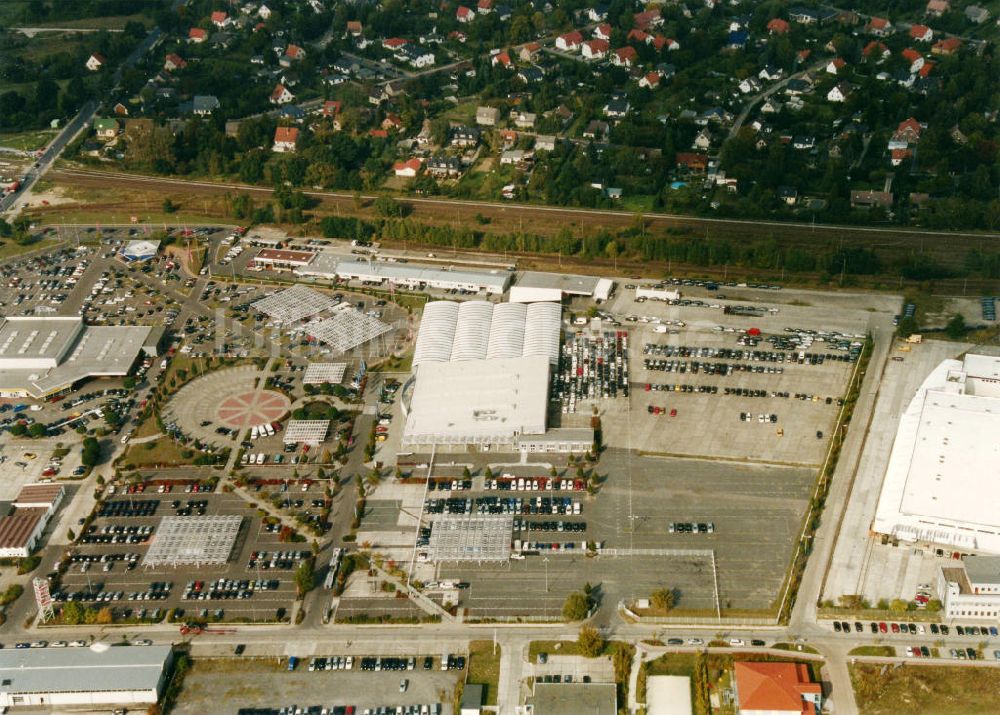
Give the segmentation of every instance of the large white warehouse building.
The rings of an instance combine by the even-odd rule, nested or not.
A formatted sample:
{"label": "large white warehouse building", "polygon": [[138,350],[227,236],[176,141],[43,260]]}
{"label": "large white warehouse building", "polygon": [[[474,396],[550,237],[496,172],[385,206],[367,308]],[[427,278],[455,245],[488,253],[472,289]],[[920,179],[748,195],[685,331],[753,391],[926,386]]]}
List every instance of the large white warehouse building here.
{"label": "large white warehouse building", "polygon": [[[406,414],[402,443],[405,448],[450,450],[546,451],[534,443],[545,434],[550,373],[559,360],[561,309],[558,303],[494,304],[484,301],[454,302],[437,300],[426,305],[414,353],[414,383]],[[576,430],[551,443],[560,450],[582,452],[590,448],[593,433]]]}
{"label": "large white warehouse building", "polygon": [[170,646],[108,646],[102,645],[89,648],[40,648],[0,650],[0,707],[29,707],[44,708],[46,712],[67,707],[108,710],[113,705],[149,705],[157,702],[165,686],[172,653]]}
{"label": "large white warehouse building", "polygon": [[1000,357],[969,354],[963,360],[947,360],[938,365],[924,381],[902,415],[885,476],[873,526],[874,532],[889,535],[904,541],[925,544],[962,552],[1000,553],[1000,479],[996,478],[1000,462]]}

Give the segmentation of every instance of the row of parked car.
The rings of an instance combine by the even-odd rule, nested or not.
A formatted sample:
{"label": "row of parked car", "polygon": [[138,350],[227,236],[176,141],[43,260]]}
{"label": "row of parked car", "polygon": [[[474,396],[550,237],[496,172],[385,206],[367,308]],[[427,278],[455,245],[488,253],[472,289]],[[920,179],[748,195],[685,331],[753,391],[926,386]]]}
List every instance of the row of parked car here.
{"label": "row of parked car", "polygon": [[[899,634],[922,635],[928,632],[933,635],[950,635],[950,626],[943,624],[931,623],[926,625],[919,623],[902,623],[870,622],[868,628],[872,634],[884,634],[888,633]],[[981,636],[992,637],[1000,637],[1000,629],[994,626],[956,625],[955,630],[956,635],[975,637]],[[838,633],[852,633],[851,623],[847,621],[833,621],[833,630]],[[856,620],[853,624],[853,631],[859,633],[865,630],[864,624]]]}

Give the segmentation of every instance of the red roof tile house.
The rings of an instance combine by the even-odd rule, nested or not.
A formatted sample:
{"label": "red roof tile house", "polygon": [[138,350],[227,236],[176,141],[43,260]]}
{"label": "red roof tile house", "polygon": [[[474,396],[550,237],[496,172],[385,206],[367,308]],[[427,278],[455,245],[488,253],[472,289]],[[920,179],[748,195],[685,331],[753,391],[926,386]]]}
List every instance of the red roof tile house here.
{"label": "red roof tile house", "polygon": [[594,39],[582,43],[582,56],[587,59],[597,60],[604,59],[610,49],[610,45],[606,40],[600,39]]}
{"label": "red roof tile house", "polygon": [[692,173],[706,173],[708,162],[708,155],[696,153],[681,152],[676,154],[675,158],[677,167],[685,169]]}
{"label": "red roof tile house", "polygon": [[207,38],[207,33],[203,28],[193,27],[189,30],[189,34],[188,38],[190,42],[197,44],[204,42]]}
{"label": "red roof tile house", "polygon": [[949,0],[928,0],[926,7],[926,14],[935,17],[940,17],[951,9]]}
{"label": "red roof tile house", "polygon": [[467,23],[472,22],[475,17],[475,12],[470,8],[466,6],[458,6],[456,13],[456,18],[458,22]]}
{"label": "red roof tile house", "polygon": [[881,60],[889,57],[891,53],[887,46],[880,41],[873,40],[867,44],[862,51],[862,55],[866,58],[870,58],[876,60]]}
{"label": "red roof tile house", "polygon": [[361,21],[348,21],[346,24],[346,30],[351,36],[358,37],[363,34],[363,27]]}
{"label": "red roof tile house", "polygon": [[491,56],[491,66],[496,67],[498,65],[506,69],[513,69],[514,65],[508,52],[504,51]]}
{"label": "red roof tile house", "polygon": [[639,29],[644,30],[648,30],[653,27],[657,27],[663,24],[663,19],[659,8],[654,8],[646,11],[634,14],[634,26]]}
{"label": "red roof tile house", "polygon": [[561,35],[556,38],[555,45],[557,49],[564,51],[575,51],[579,48],[583,41],[583,37],[579,31],[571,31],[571,32]]}
{"label": "red roof tile house", "polygon": [[910,143],[915,143],[919,141],[923,127],[915,118],[911,117],[899,123],[899,125],[893,135],[893,140]]}
{"label": "red roof tile house", "polygon": [[925,25],[915,24],[910,27],[910,38],[920,41],[929,42],[933,40],[933,30]]}
{"label": "red roof tile house", "polygon": [[936,42],[931,50],[932,54],[939,55],[951,55],[958,51],[962,45],[962,41],[956,37],[949,37]]}
{"label": "red roof tile house", "polygon": [[394,163],[393,168],[395,175],[399,177],[410,178],[416,177],[420,170],[422,165],[420,159],[416,158],[411,158],[407,160]]}
{"label": "red roof tile house", "polygon": [[187,62],[178,55],[174,53],[170,53],[166,55],[164,66],[165,71],[172,71],[185,68],[187,66]]}
{"label": "red roof tile house", "polygon": [[769,34],[786,34],[790,29],[790,25],[786,20],[779,18],[774,18],[768,22],[766,28]]}
{"label": "red roof tile house", "polygon": [[627,46],[616,49],[612,55],[612,63],[617,66],[627,67],[631,67],[638,61],[638,55],[635,49],[630,46]]}
{"label": "red roof tile house", "polygon": [[295,127],[290,127],[278,126],[275,131],[274,140],[272,148],[273,152],[286,153],[295,153],[296,147],[299,134],[299,129]]}
{"label": "red roof tile house", "polygon": [[785,713],[799,715],[816,715],[821,710],[822,688],[820,684],[812,682],[807,668],[804,664],[773,662],[735,662],[734,667],[734,680],[740,715],[780,715]]}
{"label": "red roof tile house", "polygon": [[211,20],[212,24],[221,29],[227,27],[231,22],[227,12],[223,11],[216,11],[211,14]]}
{"label": "red roof tile house", "polygon": [[294,94],[283,85],[279,83],[277,84],[272,93],[270,98],[270,102],[277,105],[286,104],[294,100]]}
{"label": "red roof tile house", "polygon": [[882,37],[891,34],[893,29],[891,24],[887,18],[872,17],[866,27],[869,34],[879,37]]}

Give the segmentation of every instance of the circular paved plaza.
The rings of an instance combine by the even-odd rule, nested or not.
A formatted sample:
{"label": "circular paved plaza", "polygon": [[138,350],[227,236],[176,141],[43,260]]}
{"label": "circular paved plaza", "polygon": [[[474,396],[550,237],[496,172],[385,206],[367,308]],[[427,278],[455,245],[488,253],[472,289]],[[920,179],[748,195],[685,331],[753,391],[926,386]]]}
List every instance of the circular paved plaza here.
{"label": "circular paved plaza", "polygon": [[252,364],[213,372],[195,379],[184,386],[172,397],[163,412],[164,423],[175,422],[184,433],[209,442],[222,443],[232,439],[216,432],[220,426],[234,428],[240,431],[259,425],[277,421],[290,411],[291,403],[285,395],[271,390],[257,390],[254,383],[260,374]]}

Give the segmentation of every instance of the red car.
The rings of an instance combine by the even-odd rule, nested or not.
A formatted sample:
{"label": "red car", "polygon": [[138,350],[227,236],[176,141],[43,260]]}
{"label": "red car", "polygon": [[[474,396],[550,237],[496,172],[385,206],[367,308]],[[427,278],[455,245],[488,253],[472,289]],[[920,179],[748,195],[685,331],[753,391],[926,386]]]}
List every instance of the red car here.
{"label": "red car", "polygon": [[879,622],[878,626],[880,633],[886,633],[888,629],[886,623],[884,622]]}
{"label": "red car", "polygon": [[670,415],[671,417],[675,417],[677,416],[677,412],[676,408],[674,408],[670,410]]}
{"label": "red car", "polygon": [[893,633],[899,633],[900,631],[899,625],[896,623],[892,623],[891,625],[891,629]]}

